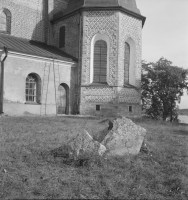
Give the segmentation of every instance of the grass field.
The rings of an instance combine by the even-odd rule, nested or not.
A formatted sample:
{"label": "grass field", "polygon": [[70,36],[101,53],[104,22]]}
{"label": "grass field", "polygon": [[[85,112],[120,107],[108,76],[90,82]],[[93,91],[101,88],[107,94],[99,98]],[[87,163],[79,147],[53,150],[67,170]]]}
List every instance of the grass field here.
{"label": "grass field", "polygon": [[0,117],[0,199],[60,199],[69,198],[86,199],[90,198],[101,199],[148,199],[173,200],[188,199],[188,126],[173,124],[145,119],[134,119],[135,122],[147,129],[146,144],[147,148],[142,148],[142,151],[136,156],[128,156],[104,159],[97,158],[91,165],[81,166],[71,162],[67,162],[61,157],[55,156],[54,150],[66,143],[69,138],[85,129],[94,136],[101,131],[107,126],[107,120],[103,119],[81,118],[49,117]]}

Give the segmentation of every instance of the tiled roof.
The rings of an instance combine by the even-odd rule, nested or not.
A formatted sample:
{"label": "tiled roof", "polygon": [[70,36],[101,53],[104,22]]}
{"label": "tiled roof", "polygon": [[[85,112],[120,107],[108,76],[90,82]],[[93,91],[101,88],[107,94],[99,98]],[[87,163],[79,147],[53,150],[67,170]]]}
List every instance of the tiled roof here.
{"label": "tiled roof", "polygon": [[57,48],[53,46],[47,45],[43,43],[35,41],[24,39],[8,35],[2,34],[0,34],[0,49],[3,49],[4,47],[4,46],[8,48],[8,50],[13,51],[18,53],[22,53],[31,55],[43,57],[48,58],[52,58],[63,61],[68,61],[70,62],[77,61],[77,59],[64,52]]}

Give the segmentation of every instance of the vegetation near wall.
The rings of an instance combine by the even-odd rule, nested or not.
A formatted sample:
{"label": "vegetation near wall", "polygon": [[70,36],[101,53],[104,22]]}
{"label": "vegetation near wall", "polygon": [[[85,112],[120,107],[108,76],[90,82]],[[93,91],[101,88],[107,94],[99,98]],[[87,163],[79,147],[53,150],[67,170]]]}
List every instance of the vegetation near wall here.
{"label": "vegetation near wall", "polygon": [[142,63],[142,82],[141,86],[142,90],[142,99],[143,109],[147,115],[153,118],[158,119],[163,118],[161,119],[166,120],[169,116],[171,121],[177,119],[178,111],[177,101],[180,103],[184,88],[188,91],[188,81],[187,83],[188,70],[172,65],[172,62],[162,57],[155,63],[148,63],[144,61]]}

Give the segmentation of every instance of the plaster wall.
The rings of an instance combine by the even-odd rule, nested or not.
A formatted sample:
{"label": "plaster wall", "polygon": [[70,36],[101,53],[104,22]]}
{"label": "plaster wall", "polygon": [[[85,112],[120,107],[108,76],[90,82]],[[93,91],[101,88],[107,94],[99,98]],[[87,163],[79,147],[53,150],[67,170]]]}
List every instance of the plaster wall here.
{"label": "plaster wall", "polygon": [[[40,109],[41,105],[39,104],[32,105],[27,103],[25,99],[25,91],[26,77],[31,73],[35,73],[39,75],[41,79],[41,96],[43,91],[42,90],[44,74],[44,70],[46,66],[50,66],[49,83],[47,97],[47,114],[56,114],[55,88],[54,84],[53,61],[51,60],[45,60],[33,58],[30,58],[22,56],[9,55],[5,62],[4,85],[4,114],[12,114],[19,115],[28,112],[32,114],[40,114]],[[70,94],[69,98],[70,102],[70,107],[69,109],[72,114],[74,111],[74,95],[75,75],[76,77],[74,63],[62,63],[55,61],[55,68],[59,67],[60,76],[59,85],[56,82],[56,91],[58,90],[57,87],[62,83],[67,84],[70,90]],[[41,98],[41,104],[43,105],[45,101]],[[56,81],[58,80],[56,77]]]}

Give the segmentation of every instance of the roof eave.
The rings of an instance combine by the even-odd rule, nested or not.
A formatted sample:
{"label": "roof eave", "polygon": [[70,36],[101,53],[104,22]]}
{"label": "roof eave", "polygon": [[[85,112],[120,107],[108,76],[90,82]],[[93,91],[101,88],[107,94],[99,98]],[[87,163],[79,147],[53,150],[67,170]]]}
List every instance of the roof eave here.
{"label": "roof eave", "polygon": [[[27,56],[31,57],[40,58],[46,59],[49,60],[47,59],[51,60],[55,60],[60,62],[73,63],[73,64],[77,63],[76,60],[68,59],[63,57],[61,57],[65,59],[60,59],[55,57],[49,56],[40,55],[32,53],[22,51],[12,50],[14,49],[9,49],[9,52],[13,53]],[[0,50],[1,52],[1,48]]]}
{"label": "roof eave", "polygon": [[52,24],[59,22],[59,21],[70,17],[78,13],[80,13],[84,11],[94,11],[99,10],[97,11],[106,10],[117,10],[125,13],[134,17],[142,20],[142,27],[143,27],[145,23],[146,17],[143,16],[139,14],[124,8],[120,6],[115,6],[117,7],[83,7],[66,14],[63,14],[63,13],[56,16],[51,21]]}

